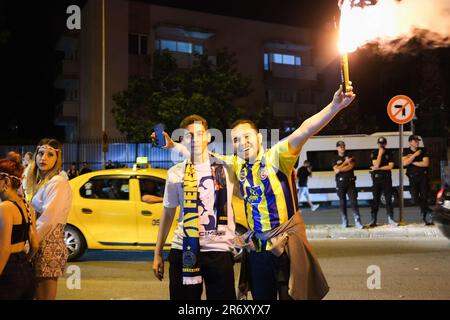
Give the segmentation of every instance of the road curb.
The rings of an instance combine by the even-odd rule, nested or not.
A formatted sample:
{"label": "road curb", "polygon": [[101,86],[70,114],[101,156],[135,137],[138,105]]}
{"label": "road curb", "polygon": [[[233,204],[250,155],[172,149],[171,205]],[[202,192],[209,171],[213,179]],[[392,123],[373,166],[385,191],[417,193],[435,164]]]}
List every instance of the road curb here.
{"label": "road curb", "polygon": [[306,227],[308,239],[312,240],[333,239],[368,239],[375,238],[373,239],[392,238],[445,238],[436,226],[430,226],[416,225],[401,226],[391,227],[393,226],[380,226],[373,228],[369,228],[361,230],[353,227],[343,229],[338,225],[311,225]]}

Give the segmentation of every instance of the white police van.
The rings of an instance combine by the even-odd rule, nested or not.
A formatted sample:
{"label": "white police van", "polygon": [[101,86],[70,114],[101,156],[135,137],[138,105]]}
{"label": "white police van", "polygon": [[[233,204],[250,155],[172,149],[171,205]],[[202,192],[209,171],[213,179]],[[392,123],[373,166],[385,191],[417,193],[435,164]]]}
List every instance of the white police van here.
{"label": "white police van", "polygon": [[[393,203],[397,204],[399,193],[399,132],[378,132],[370,135],[352,135],[318,136],[312,137],[307,141],[303,147],[300,155],[298,167],[302,165],[305,160],[309,160],[312,166],[312,176],[308,180],[308,186],[312,202],[330,202],[339,200],[336,191],[335,174],[333,170],[333,160],[337,154],[336,146],[336,142],[340,140],[344,141],[346,145],[346,150],[355,157],[356,161],[355,172],[358,195],[358,200],[372,200],[370,167],[372,163],[370,155],[372,151],[378,148],[377,143],[377,138],[384,136],[387,140],[387,144],[386,148],[392,151],[395,161],[395,166],[392,172],[392,180],[394,189],[393,196]],[[404,187],[404,199],[411,199],[411,195],[409,191],[409,180],[405,175],[403,179]],[[408,137],[413,133],[406,131],[403,134],[403,148],[409,148]],[[381,200],[384,204],[384,195]],[[421,148],[423,144],[421,140]]]}

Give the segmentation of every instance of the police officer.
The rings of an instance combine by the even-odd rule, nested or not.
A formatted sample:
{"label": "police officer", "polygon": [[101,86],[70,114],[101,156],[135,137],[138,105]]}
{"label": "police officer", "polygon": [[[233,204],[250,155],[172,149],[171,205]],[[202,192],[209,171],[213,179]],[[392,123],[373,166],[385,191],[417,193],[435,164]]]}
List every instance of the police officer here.
{"label": "police officer", "polygon": [[431,213],[433,212],[428,206],[427,199],[428,201],[429,183],[428,177],[429,167],[429,157],[425,148],[419,148],[420,137],[416,135],[411,135],[408,140],[409,140],[410,147],[404,150],[402,159],[403,165],[407,168],[406,173],[409,179],[413,199],[416,205],[420,206],[421,214],[425,225],[433,225]]}
{"label": "police officer", "polygon": [[333,160],[333,169],[335,172],[337,194],[340,200],[340,204],[342,224],[343,228],[349,227],[347,213],[347,194],[348,194],[353,212],[355,223],[355,227],[359,229],[363,229],[363,224],[362,226],[357,199],[357,191],[355,185],[356,178],[354,172],[355,161],[354,157],[348,154],[346,150],[344,141],[338,141],[336,144],[338,154]]}
{"label": "police officer", "polygon": [[392,182],[391,171],[394,166],[394,159],[392,153],[386,149],[387,141],[384,137],[379,137],[377,141],[378,148],[371,153],[372,164],[371,169],[371,174],[373,183],[372,190],[373,194],[372,215],[372,219],[370,223],[371,228],[377,226],[377,216],[381,195],[383,191],[386,201],[386,212],[388,216],[388,223],[392,225],[398,225],[394,220],[392,200]]}

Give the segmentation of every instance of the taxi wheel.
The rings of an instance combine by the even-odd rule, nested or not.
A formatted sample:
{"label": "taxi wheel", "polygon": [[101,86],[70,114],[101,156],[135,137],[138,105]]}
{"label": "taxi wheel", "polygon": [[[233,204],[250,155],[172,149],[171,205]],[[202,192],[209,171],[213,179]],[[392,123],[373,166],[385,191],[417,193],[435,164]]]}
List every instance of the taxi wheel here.
{"label": "taxi wheel", "polygon": [[80,231],[76,228],[70,225],[65,226],[64,238],[65,244],[69,254],[68,261],[75,261],[83,255],[86,250],[87,246],[84,237]]}
{"label": "taxi wheel", "polygon": [[[237,248],[233,258],[235,262],[241,262],[243,253],[243,249],[241,248]],[[247,229],[244,227],[238,224],[236,225],[236,229],[235,231],[236,235],[241,235],[247,232]]]}

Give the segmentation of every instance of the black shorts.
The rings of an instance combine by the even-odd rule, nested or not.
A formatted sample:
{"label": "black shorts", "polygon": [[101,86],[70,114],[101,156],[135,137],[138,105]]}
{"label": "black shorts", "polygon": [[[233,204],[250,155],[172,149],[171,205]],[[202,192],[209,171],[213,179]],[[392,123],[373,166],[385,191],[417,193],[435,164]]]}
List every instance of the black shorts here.
{"label": "black shorts", "polygon": [[30,262],[28,261],[25,253],[24,252],[11,254],[0,278],[0,300],[31,300],[34,298],[36,290],[36,281],[33,268]]}
{"label": "black shorts", "polygon": [[183,285],[182,280],[182,250],[171,249],[169,256],[169,274],[170,300],[200,300],[202,295],[204,282],[206,291],[206,296],[207,300],[236,300],[236,296],[234,272],[234,261],[231,252],[220,252],[216,251],[210,252],[200,252],[199,257],[200,270],[203,280],[202,284],[192,285]]}

